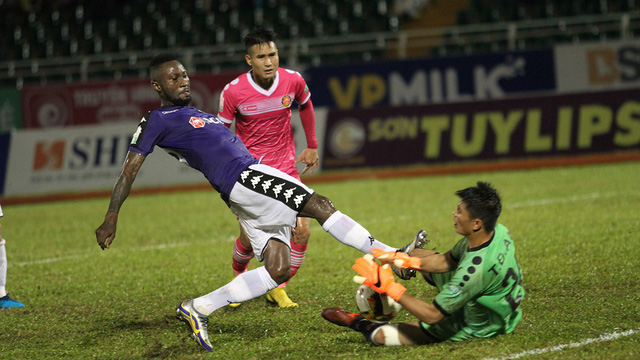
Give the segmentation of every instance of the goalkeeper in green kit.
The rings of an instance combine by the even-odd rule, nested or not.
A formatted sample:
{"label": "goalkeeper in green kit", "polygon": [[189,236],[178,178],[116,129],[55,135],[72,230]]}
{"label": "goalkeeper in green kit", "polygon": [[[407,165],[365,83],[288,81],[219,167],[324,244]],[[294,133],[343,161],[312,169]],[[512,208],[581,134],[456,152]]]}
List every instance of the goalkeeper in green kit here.
{"label": "goalkeeper in green kit", "polygon": [[[367,320],[361,315],[338,308],[323,309],[322,316],[328,321],[363,333],[368,340],[377,345],[420,345],[450,340],[457,341],[473,338],[483,338],[512,332],[522,317],[520,304],[524,296],[522,284],[522,273],[515,256],[515,246],[507,228],[497,222],[501,209],[500,195],[490,184],[478,181],[477,186],[456,191],[460,200],[453,214],[455,231],[464,237],[450,250],[443,254],[424,249],[414,249],[410,255],[373,249],[372,254],[358,259],[353,267],[361,276],[354,276],[355,281],[367,285],[377,292],[391,297],[416,317],[419,321],[396,323],[375,323]],[[405,287],[395,281],[390,264],[406,272],[415,271],[421,273],[426,281],[436,287],[439,292],[431,304],[405,293]]]}

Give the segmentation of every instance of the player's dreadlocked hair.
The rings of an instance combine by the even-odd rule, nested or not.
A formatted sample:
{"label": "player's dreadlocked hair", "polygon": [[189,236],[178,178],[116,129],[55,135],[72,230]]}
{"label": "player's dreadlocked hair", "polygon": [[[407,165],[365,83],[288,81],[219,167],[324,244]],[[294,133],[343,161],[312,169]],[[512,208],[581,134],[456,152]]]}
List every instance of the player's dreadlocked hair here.
{"label": "player's dreadlocked hair", "polygon": [[482,220],[486,231],[488,233],[494,230],[498,218],[501,212],[501,198],[498,192],[494,189],[490,183],[484,182],[477,182],[477,186],[460,190],[455,193],[466,206],[472,219],[474,218],[478,218]]}
{"label": "player's dreadlocked hair", "polygon": [[161,65],[167,62],[176,60],[179,61],[178,56],[172,53],[161,53],[154,56],[150,61],[148,66],[151,80],[153,81],[157,80],[157,71]]}
{"label": "player's dreadlocked hair", "polygon": [[248,52],[251,47],[255,45],[259,45],[265,43],[275,42],[277,39],[277,34],[272,30],[264,28],[256,28],[244,37],[244,42],[247,52]]}

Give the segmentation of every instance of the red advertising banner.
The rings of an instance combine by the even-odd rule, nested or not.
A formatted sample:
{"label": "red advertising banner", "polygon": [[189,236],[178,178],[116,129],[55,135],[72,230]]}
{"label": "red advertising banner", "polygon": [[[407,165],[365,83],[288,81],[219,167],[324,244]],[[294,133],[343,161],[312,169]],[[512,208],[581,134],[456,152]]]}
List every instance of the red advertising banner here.
{"label": "red advertising banner", "polygon": [[[22,91],[23,128],[40,128],[109,123],[127,121],[137,123],[145,113],[160,106],[159,97],[150,85],[149,80],[135,79],[128,79],[115,82],[100,82],[80,84],[41,86],[25,86]],[[200,74],[191,76],[191,94],[193,98],[193,105],[207,112],[217,114],[219,94],[225,85],[239,75],[237,72],[226,74]]]}
{"label": "red advertising banner", "polygon": [[330,112],[327,119],[326,139],[324,143],[323,169],[386,166],[511,158],[564,155],[605,152],[640,148],[640,90],[634,89],[605,92],[547,96],[450,104],[335,111]]}

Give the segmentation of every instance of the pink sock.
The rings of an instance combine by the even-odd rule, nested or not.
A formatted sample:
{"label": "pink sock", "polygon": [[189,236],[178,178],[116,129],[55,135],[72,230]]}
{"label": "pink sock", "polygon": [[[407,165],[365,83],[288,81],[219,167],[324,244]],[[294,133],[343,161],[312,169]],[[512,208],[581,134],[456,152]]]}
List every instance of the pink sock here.
{"label": "pink sock", "polygon": [[254,256],[253,249],[244,247],[241,243],[240,238],[235,241],[233,259],[232,265],[234,276],[238,276],[239,274],[243,273],[247,270],[250,261]]}
{"label": "pink sock", "polygon": [[[303,244],[305,245],[297,244],[291,241],[291,279],[296,274],[299,268],[300,268],[305,257],[308,244]],[[279,285],[279,287],[285,287],[288,281],[284,283]]]}

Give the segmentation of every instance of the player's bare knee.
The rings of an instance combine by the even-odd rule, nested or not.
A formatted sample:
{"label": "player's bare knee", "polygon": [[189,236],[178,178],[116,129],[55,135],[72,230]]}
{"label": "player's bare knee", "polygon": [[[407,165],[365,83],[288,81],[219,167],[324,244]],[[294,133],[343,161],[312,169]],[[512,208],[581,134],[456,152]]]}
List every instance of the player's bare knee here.
{"label": "player's bare knee", "polygon": [[320,210],[325,211],[329,213],[332,213],[336,211],[335,207],[330,199],[324,196],[317,194],[318,198],[318,206]]}
{"label": "player's bare knee", "polygon": [[285,268],[275,268],[267,269],[272,279],[279,285],[286,282],[287,281],[291,278],[291,271],[289,267]]}
{"label": "player's bare knee", "polygon": [[314,193],[310,199],[305,206],[303,210],[300,214],[300,216],[309,217],[316,219],[322,225],[331,215],[337,211],[330,199],[324,196]]}

